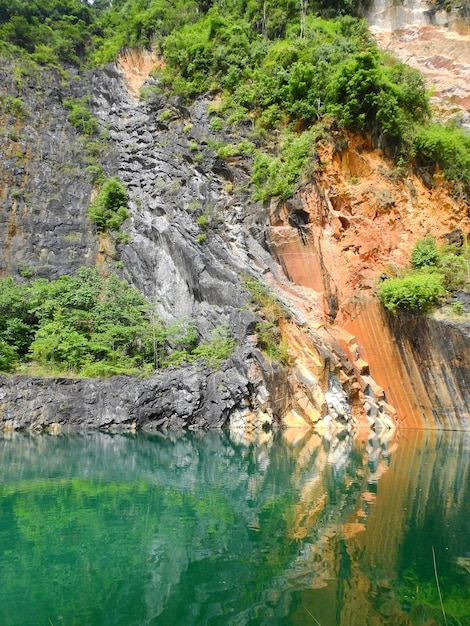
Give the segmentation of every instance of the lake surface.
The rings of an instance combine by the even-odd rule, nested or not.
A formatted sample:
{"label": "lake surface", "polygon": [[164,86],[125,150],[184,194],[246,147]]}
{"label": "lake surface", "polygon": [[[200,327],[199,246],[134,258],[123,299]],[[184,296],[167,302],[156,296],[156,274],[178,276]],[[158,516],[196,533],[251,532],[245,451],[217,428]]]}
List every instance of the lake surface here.
{"label": "lake surface", "polygon": [[470,436],[460,433],[406,432],[399,435],[342,437],[328,441],[316,435],[288,431],[249,439],[239,434],[211,432],[174,435],[117,435],[97,433],[64,436],[13,434],[0,438],[0,622],[1,626],[210,625],[394,625],[470,625]]}

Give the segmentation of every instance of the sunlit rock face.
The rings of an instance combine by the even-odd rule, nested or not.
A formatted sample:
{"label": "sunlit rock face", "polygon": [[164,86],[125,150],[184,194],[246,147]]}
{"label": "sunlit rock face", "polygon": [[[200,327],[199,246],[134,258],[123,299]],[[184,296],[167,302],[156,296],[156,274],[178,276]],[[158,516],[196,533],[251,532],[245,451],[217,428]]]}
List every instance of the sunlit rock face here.
{"label": "sunlit rock face", "polygon": [[[98,266],[104,274],[115,272],[141,290],[153,311],[166,321],[193,319],[201,337],[206,337],[215,326],[226,324],[240,349],[231,364],[216,374],[202,369],[174,371],[145,381],[128,378],[121,382],[97,381],[4,379],[0,393],[0,428],[90,428],[163,428],[236,426],[241,429],[275,425],[350,429],[364,417],[353,367],[333,337],[318,332],[295,306],[294,294],[289,298],[279,286],[288,284],[282,270],[266,249],[265,231],[268,221],[266,207],[252,202],[249,192],[249,170],[242,163],[222,161],[208,144],[222,138],[211,128],[207,100],[202,99],[189,105],[161,96],[148,74],[159,61],[150,55],[130,53],[123,56],[118,65],[86,72],[63,87],[58,73],[41,72],[42,92],[37,87],[37,76],[28,76],[20,90],[12,61],[0,66],[3,93],[22,97],[26,108],[23,119],[4,116],[4,131],[0,142],[4,174],[0,190],[5,201],[0,208],[0,276],[56,278],[76,271],[80,266]],[[86,211],[97,190],[87,169],[89,140],[70,126],[65,99],[89,96],[89,107],[108,139],[100,143],[100,160],[105,176],[119,176],[128,189],[131,216],[121,228],[129,240],[125,244],[107,234],[98,234]],[[257,342],[256,326],[260,319],[253,309],[243,276],[271,284],[284,299],[287,320],[279,332],[298,348],[291,350],[290,363],[282,365],[264,357]],[[204,231],[197,221],[203,215],[208,225]],[[144,84],[149,91],[141,98],[139,93]],[[234,141],[229,134],[221,139]]]}
{"label": "sunlit rock face", "polygon": [[[389,325],[397,342],[406,369],[413,381],[418,368],[420,382],[425,387],[432,409],[432,419],[427,418],[430,426],[437,425],[444,428],[461,429],[469,430],[468,409],[470,402],[470,372],[468,366],[470,359],[470,324],[458,324],[410,314],[401,314],[397,316],[389,316]],[[423,416],[427,413],[427,406],[420,406]]]}
{"label": "sunlit rock face", "polygon": [[[315,322],[318,328],[338,342],[351,362],[369,424],[391,423],[404,428],[436,427],[467,428],[466,417],[468,374],[460,363],[469,362],[462,356],[468,352],[468,333],[438,320],[432,320],[433,335],[423,331],[417,346],[414,326],[387,316],[375,297],[375,288],[381,273],[406,266],[412,249],[417,240],[431,233],[440,241],[445,241],[445,234],[458,227],[468,234],[470,226],[465,203],[456,201],[442,188],[428,189],[419,177],[409,174],[401,178],[397,177],[393,167],[380,152],[359,138],[350,137],[346,145],[330,148],[320,155],[325,166],[316,175],[316,184],[306,186],[297,197],[285,203],[272,202],[268,239],[271,250],[302,297],[304,315]],[[439,334],[446,346],[434,340]],[[423,320],[423,329],[432,322]]]}
{"label": "sunlit rock face", "polygon": [[[427,378],[420,375],[420,356],[413,353],[414,367],[403,353],[373,295],[377,279],[385,266],[404,267],[415,242],[431,232],[439,239],[457,227],[469,234],[468,206],[450,196],[443,187],[427,187],[421,178],[408,173],[399,177],[384,155],[361,136],[345,137],[333,131],[333,143],[323,147],[310,182],[289,202],[254,203],[249,194],[249,168],[246,163],[221,161],[208,144],[220,138],[211,128],[206,99],[184,107],[177,99],[166,99],[154,89],[146,99],[138,99],[139,88],[155,86],[147,75],[158,59],[130,54],[122,58],[120,66],[90,72],[61,92],[58,75],[42,76],[43,93],[28,79],[22,93],[28,112],[24,120],[17,120],[16,133],[5,131],[2,140],[5,180],[0,189],[5,200],[0,211],[0,274],[21,276],[25,269],[48,279],[76,271],[81,265],[100,266],[104,272],[117,271],[145,294],[156,313],[166,320],[193,318],[202,337],[218,324],[228,324],[241,350],[219,375],[181,372],[145,382],[126,379],[126,392],[110,391],[108,383],[55,381],[49,386],[25,379],[16,388],[7,382],[0,410],[3,425],[12,428],[66,426],[71,405],[79,426],[126,427],[217,427],[228,424],[240,430],[278,424],[326,431],[332,428],[419,426],[436,424]],[[68,125],[64,97],[79,97],[91,93],[90,108],[110,137],[104,161],[105,175],[118,175],[128,187],[131,218],[122,226],[130,241],[126,245],[98,235],[85,215],[95,189],[86,172],[86,158],[78,134]],[[255,331],[259,318],[252,310],[242,275],[270,285],[288,312],[278,330],[289,346],[289,363],[283,365],[270,361],[260,352]],[[458,423],[459,402],[446,405],[443,425]],[[1,67],[4,87],[18,96],[11,66]],[[94,398],[81,412],[75,397],[78,387],[82,398]],[[202,234],[197,219],[201,214],[209,218],[210,228]]]}
{"label": "sunlit rock face", "polygon": [[374,0],[366,17],[371,26],[371,30],[381,48],[391,52],[401,60],[423,73],[432,92],[432,101],[436,108],[436,114],[443,118],[456,117],[458,123],[468,126],[470,122],[468,111],[470,103],[470,28],[468,18],[457,10],[447,11],[434,11],[425,0],[405,0],[399,3],[392,0]]}
{"label": "sunlit rock face", "polygon": [[397,2],[394,0],[375,0],[372,4],[366,16],[371,26],[378,29],[392,31],[409,26],[419,26],[425,24],[430,20],[429,7],[425,0],[403,0],[403,2]]}

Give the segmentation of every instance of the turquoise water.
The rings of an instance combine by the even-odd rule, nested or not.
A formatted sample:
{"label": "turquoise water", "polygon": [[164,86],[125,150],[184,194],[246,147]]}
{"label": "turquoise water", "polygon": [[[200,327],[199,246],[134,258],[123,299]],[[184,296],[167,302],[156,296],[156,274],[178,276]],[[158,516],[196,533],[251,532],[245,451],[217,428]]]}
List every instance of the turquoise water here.
{"label": "turquoise water", "polygon": [[1,626],[115,625],[310,625],[393,625],[470,624],[470,440],[463,434],[410,433],[399,436],[320,439],[317,435],[288,432],[248,438],[228,433],[191,433],[175,435],[117,435],[98,433],[62,436],[14,434],[0,438],[0,546],[1,562],[0,622]]}

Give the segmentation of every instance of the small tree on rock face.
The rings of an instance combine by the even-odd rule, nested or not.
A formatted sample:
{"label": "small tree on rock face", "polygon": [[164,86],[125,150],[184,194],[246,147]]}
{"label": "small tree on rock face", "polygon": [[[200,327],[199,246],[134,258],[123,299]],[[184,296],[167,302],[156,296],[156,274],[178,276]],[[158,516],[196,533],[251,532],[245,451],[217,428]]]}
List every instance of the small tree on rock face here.
{"label": "small tree on rock face", "polygon": [[118,229],[125,219],[129,217],[130,213],[126,206],[128,199],[127,189],[117,176],[113,176],[106,180],[94,201],[88,209],[88,217],[97,225],[97,230],[101,232],[107,229]]}
{"label": "small tree on rock face", "polygon": [[40,327],[36,333],[35,339],[32,343],[30,349],[30,354],[31,358],[46,365],[59,366],[65,366],[69,369],[79,369],[86,359],[88,346],[88,341],[84,336],[71,327],[59,312],[53,320]]}
{"label": "small tree on rock face", "polygon": [[432,267],[437,265],[440,257],[435,238],[431,236],[428,236],[423,239],[419,240],[414,247],[411,254],[411,264],[414,269],[421,269],[427,267]]}

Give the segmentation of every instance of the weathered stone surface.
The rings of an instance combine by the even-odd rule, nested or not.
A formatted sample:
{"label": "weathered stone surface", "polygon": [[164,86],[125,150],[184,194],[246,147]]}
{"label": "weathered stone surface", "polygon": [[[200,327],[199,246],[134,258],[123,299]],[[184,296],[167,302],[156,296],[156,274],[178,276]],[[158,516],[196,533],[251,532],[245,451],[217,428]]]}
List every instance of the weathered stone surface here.
{"label": "weathered stone surface", "polygon": [[[361,137],[351,137],[340,152],[329,149],[321,156],[325,165],[314,181],[287,203],[271,202],[271,225],[267,232],[268,244],[290,280],[300,288],[298,306],[311,328],[315,322],[339,342],[352,366],[355,376],[349,378],[351,385],[360,384],[358,399],[372,427],[382,429],[394,424],[406,428],[426,427],[467,428],[468,401],[464,389],[469,377],[451,364],[459,362],[464,344],[470,346],[468,334],[456,324],[454,333],[445,320],[435,320],[435,334],[441,334],[447,345],[444,353],[436,342],[436,353],[432,355],[432,343],[428,343],[426,359],[413,349],[414,329],[404,324],[397,335],[377,301],[375,289],[382,268],[399,268],[408,265],[410,252],[417,240],[431,233],[441,243],[448,241],[449,234],[460,230],[467,238],[470,233],[468,207],[464,201],[453,198],[445,186],[438,186],[431,191],[411,172],[400,181],[395,178],[393,165]],[[303,347],[295,348],[300,363],[309,352]],[[446,360],[443,373],[432,364]],[[292,287],[280,286],[288,292],[292,305]],[[317,386],[323,393],[328,390],[323,382]],[[292,218],[300,215],[303,221],[301,226]],[[354,395],[350,389],[347,395],[354,405]],[[290,337],[289,342],[294,346],[299,342]],[[347,360],[342,354],[338,360],[343,363]],[[310,364],[307,370],[315,372],[314,365]],[[437,387],[432,381],[439,377]],[[438,388],[441,401],[436,397]]]}
{"label": "weathered stone surface", "polygon": [[[439,237],[459,227],[465,235],[470,229],[466,206],[451,199],[443,189],[431,192],[417,177],[396,181],[380,153],[356,136],[343,149],[326,148],[321,157],[327,165],[292,201],[262,205],[251,201],[246,191],[249,178],[244,160],[221,161],[210,146],[211,140],[240,141],[228,132],[213,133],[205,98],[187,106],[152,91],[144,101],[136,97],[153,59],[131,59],[122,64],[126,76],[115,66],[92,71],[63,86],[58,72],[43,73],[39,93],[37,76],[27,78],[20,91],[8,62],[0,66],[4,91],[22,98],[28,112],[23,120],[4,119],[6,129],[0,138],[3,173],[0,189],[4,201],[0,208],[0,275],[55,277],[74,272],[82,265],[101,266],[104,272],[117,271],[144,293],[154,309],[164,320],[193,319],[202,337],[221,324],[228,325],[239,349],[222,369],[214,373],[200,364],[164,371],[145,380],[123,377],[100,380],[46,379],[2,376],[0,411],[3,428],[218,428],[225,425],[256,429],[265,425],[302,422],[313,428],[352,428],[358,424],[390,429],[403,417],[396,381],[409,387],[412,406],[430,402],[425,374],[415,388],[397,348],[385,348],[385,356],[395,355],[401,369],[388,390],[384,354],[367,353],[371,341],[383,343],[376,326],[357,333],[349,325],[361,319],[359,302],[371,296],[379,267],[388,262],[404,266],[413,243],[432,228]],[[117,175],[127,184],[131,216],[121,228],[130,238],[129,244],[98,236],[85,214],[95,190],[86,172],[87,160],[85,142],[68,123],[64,98],[90,94],[90,108],[109,137],[100,158],[106,176]],[[289,365],[281,365],[265,358],[257,348],[256,328],[261,316],[253,313],[243,274],[270,285],[288,313],[278,332],[289,342]],[[408,425],[418,426],[423,420],[417,411]],[[202,215],[208,224],[202,229],[197,220]],[[151,78],[145,85],[156,87]]]}
{"label": "weathered stone surface", "polygon": [[247,377],[235,369],[233,362],[229,361],[225,368],[215,372],[207,369],[202,363],[178,368],[170,368],[147,379],[119,376],[104,379],[33,378],[22,376],[0,376],[0,429],[40,429],[58,425],[63,429],[77,429],[94,428],[107,429],[204,428],[219,428],[227,424],[232,411],[245,409],[250,399],[249,381]]}
{"label": "weathered stone surface", "polygon": [[[469,430],[470,426],[468,409],[470,405],[470,371],[468,365],[470,361],[470,326],[469,322],[457,324],[448,320],[441,320],[408,313],[401,313],[397,316],[388,315],[388,320],[397,342],[406,370],[413,379],[418,377],[427,391],[432,414],[427,416],[429,425],[445,428]],[[425,415],[424,406],[420,408]]]}
{"label": "weathered stone surface", "polygon": [[371,5],[367,18],[380,47],[385,50],[390,51],[402,61],[417,69],[425,76],[428,86],[432,91],[432,100],[437,114],[444,118],[457,118],[458,122],[468,127],[470,123],[468,108],[470,103],[470,29],[463,5],[452,10],[434,11],[426,0],[406,0],[399,5],[392,0],[375,0]]}
{"label": "weathered stone surface", "polygon": [[[207,335],[216,325],[227,324],[240,348],[228,364],[216,373],[199,366],[168,370],[147,380],[120,378],[94,380],[3,378],[2,423],[7,428],[73,427],[134,428],[218,427],[244,419],[252,427],[279,422],[293,408],[311,424],[310,413],[323,418],[329,413],[345,421],[352,418],[324,399],[333,376],[336,380],[343,365],[318,336],[307,339],[324,358],[323,375],[311,377],[311,384],[297,383],[296,371],[266,360],[256,349],[255,330],[260,317],[250,310],[249,295],[243,285],[242,274],[262,280],[265,273],[279,281],[283,274],[267,250],[264,233],[270,217],[264,206],[251,204],[245,191],[235,194],[232,187],[249,182],[243,161],[231,164],[220,160],[209,146],[211,141],[222,137],[211,130],[206,100],[201,99],[189,107],[152,92],[147,100],[138,99],[136,88],[144,84],[142,75],[134,76],[134,67],[150,68],[152,59],[125,58],[121,65],[126,76],[115,66],[91,71],[62,86],[58,73],[45,73],[40,77],[45,93],[56,94],[46,102],[37,89],[37,77],[30,77],[20,89],[12,78],[14,70],[7,62],[2,67],[5,88],[13,95],[20,95],[28,111],[23,121],[18,121],[21,138],[17,143],[26,156],[18,160],[18,147],[7,134],[2,137],[5,177],[3,191],[7,200],[0,211],[2,257],[1,274],[54,277],[76,271],[81,265],[100,265],[105,272],[118,271],[146,295],[156,312],[166,320],[193,319],[201,336]],[[105,237],[98,237],[85,215],[94,191],[86,172],[88,141],[71,128],[64,99],[89,94],[89,107],[109,136],[100,159],[105,175],[118,175],[128,187],[131,217],[123,226],[131,241],[124,245]],[[196,219],[203,215],[208,226],[202,231]],[[227,134],[226,142],[240,140]]]}

